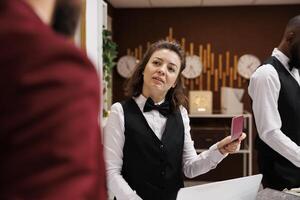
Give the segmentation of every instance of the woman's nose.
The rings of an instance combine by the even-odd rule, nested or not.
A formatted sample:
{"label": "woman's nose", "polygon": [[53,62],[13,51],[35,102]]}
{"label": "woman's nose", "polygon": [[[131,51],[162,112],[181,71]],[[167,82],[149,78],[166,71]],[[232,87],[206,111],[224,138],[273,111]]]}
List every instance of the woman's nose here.
{"label": "woman's nose", "polygon": [[165,66],[161,66],[158,70],[158,72],[160,75],[164,75],[165,73],[166,67]]}

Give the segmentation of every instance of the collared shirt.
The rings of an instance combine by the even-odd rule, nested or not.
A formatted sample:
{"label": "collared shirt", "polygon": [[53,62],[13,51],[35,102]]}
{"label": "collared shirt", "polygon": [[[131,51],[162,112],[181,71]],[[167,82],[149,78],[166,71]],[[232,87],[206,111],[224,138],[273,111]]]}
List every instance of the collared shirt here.
{"label": "collared shirt", "polygon": [[[257,69],[255,73],[251,76],[250,83],[248,89],[249,94],[253,101],[253,105],[252,106],[259,137],[274,150],[286,158],[299,168],[300,166],[300,147],[288,137],[280,130],[282,125],[282,123],[278,109],[278,102],[279,94],[281,86],[278,74],[276,70],[273,66],[269,64],[265,64]],[[294,68],[290,71],[288,66],[289,58],[276,48],[273,51],[272,56],[274,56],[282,63],[285,68],[290,74],[298,83],[300,86],[299,70]]]}
{"label": "collared shirt", "polygon": [[[109,190],[116,196],[118,200],[127,199],[139,199],[139,198],[124,179],[121,174],[121,172],[123,161],[123,148],[125,139],[124,130],[124,116],[123,109],[120,103],[116,103],[112,105],[110,115],[106,125],[104,128],[104,147],[106,164],[108,185]],[[188,177],[191,178],[207,172],[216,167],[219,162],[227,156],[220,153],[217,147],[217,143],[210,147],[209,150],[205,151],[198,155],[194,147],[194,143],[191,138],[190,131],[189,119],[187,111],[182,105],[180,109],[183,121],[185,134],[183,152],[183,157],[182,161],[184,174]],[[148,112],[143,112],[143,108],[147,99],[142,94],[140,96],[134,99],[144,116],[150,127],[158,138],[161,140],[166,124],[167,118],[160,114],[156,109]]]}

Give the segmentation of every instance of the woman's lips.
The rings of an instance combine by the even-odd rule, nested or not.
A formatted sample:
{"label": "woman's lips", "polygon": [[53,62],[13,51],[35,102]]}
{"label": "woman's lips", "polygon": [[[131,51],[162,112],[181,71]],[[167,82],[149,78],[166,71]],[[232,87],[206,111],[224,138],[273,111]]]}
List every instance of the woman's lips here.
{"label": "woman's lips", "polygon": [[160,83],[164,83],[163,79],[162,79],[159,77],[155,77],[151,78],[153,79],[160,82]]}

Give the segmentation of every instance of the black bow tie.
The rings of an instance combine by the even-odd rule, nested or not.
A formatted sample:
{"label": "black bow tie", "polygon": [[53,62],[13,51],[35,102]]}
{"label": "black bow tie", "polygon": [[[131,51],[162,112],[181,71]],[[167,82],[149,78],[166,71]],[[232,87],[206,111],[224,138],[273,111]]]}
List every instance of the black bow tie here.
{"label": "black bow tie", "polygon": [[146,102],[144,107],[143,111],[146,112],[153,110],[158,110],[160,113],[161,114],[166,117],[170,114],[170,106],[168,101],[166,101],[159,105],[155,105],[152,99],[149,97]]}

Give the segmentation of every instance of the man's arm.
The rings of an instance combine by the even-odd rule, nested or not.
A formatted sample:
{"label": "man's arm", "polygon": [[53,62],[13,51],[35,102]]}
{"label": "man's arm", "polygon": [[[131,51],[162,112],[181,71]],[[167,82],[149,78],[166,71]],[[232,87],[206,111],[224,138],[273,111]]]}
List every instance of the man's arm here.
{"label": "man's arm", "polygon": [[248,90],[253,102],[252,106],[256,124],[259,136],[264,142],[277,152],[286,158],[299,168],[300,166],[300,147],[283,133],[282,134],[281,128],[282,124],[279,112],[278,111],[278,100],[280,88],[280,83],[278,75],[275,69],[270,65],[264,65],[257,69],[257,71],[252,75],[249,86]]}

